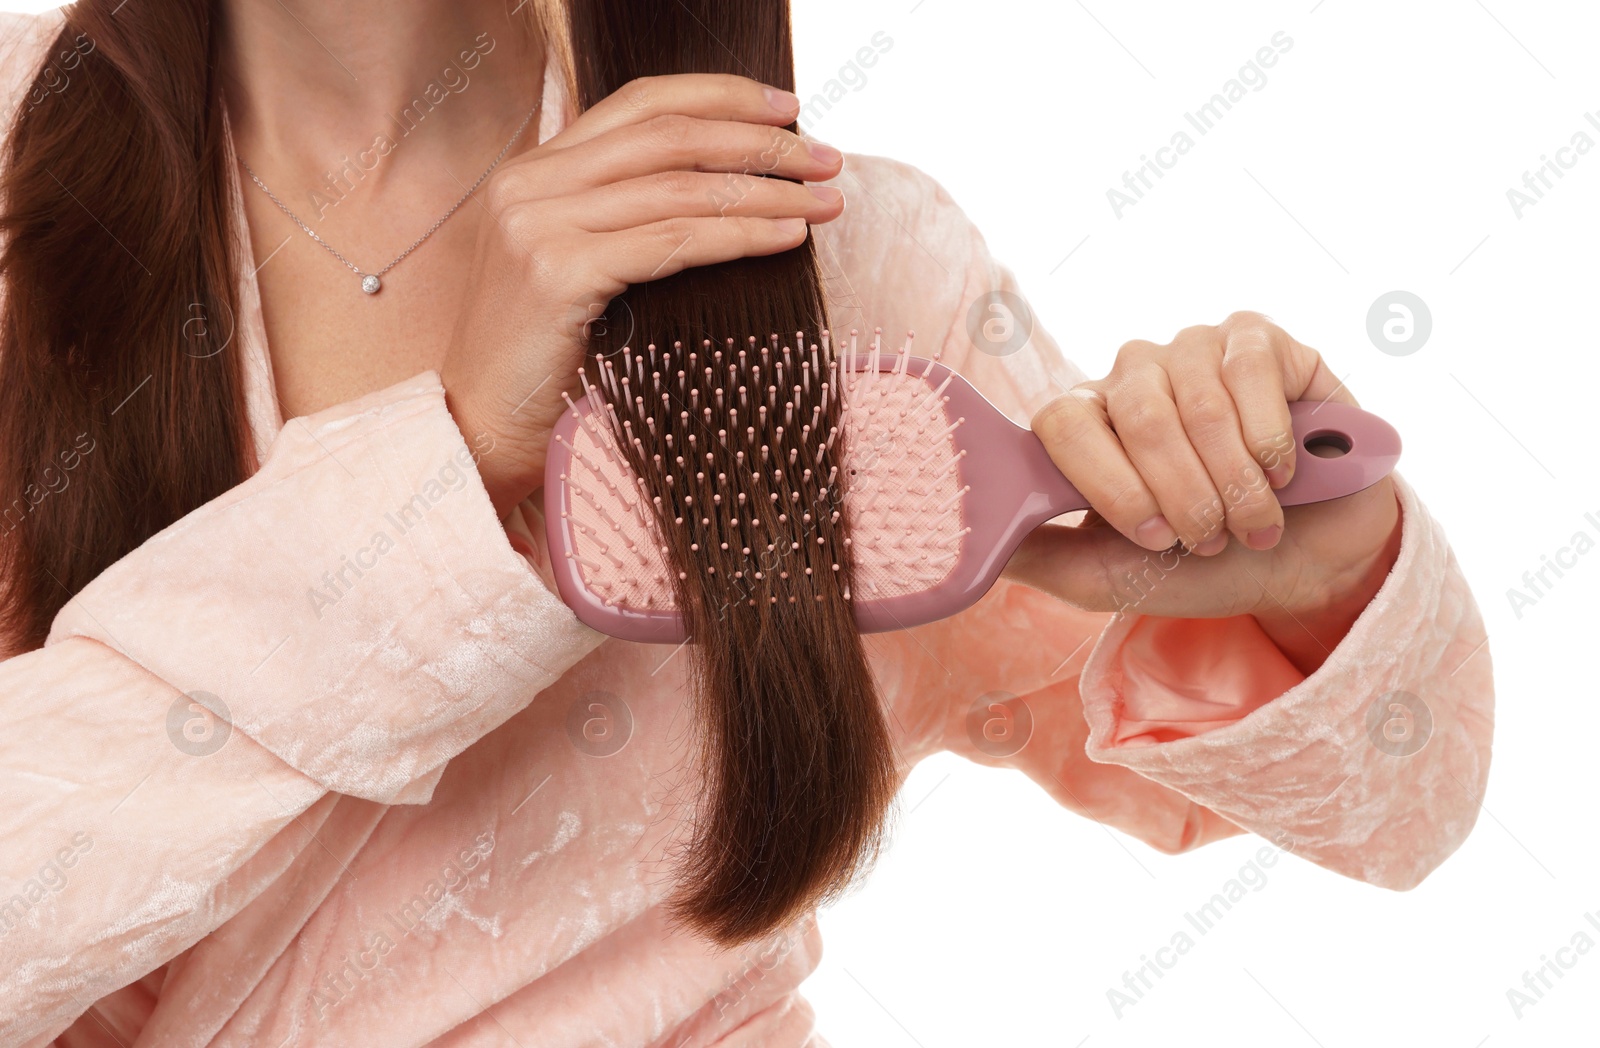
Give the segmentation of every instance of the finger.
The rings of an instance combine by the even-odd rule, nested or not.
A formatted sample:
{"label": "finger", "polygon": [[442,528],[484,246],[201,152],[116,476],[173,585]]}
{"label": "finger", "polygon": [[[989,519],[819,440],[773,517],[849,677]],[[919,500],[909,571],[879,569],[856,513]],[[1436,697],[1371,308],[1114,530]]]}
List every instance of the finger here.
{"label": "finger", "polygon": [[1274,344],[1273,339],[1259,329],[1229,332],[1225,339],[1221,379],[1237,410],[1244,443],[1253,459],[1264,470],[1272,488],[1281,488],[1293,477],[1296,443],[1287,402],[1293,398],[1285,389],[1285,371],[1294,364],[1281,353],[1286,346]]}
{"label": "finger", "polygon": [[1272,318],[1246,311],[1231,315],[1219,325],[1226,335],[1227,350],[1238,346],[1251,350],[1265,346],[1276,354],[1282,371],[1283,397],[1287,400],[1336,400],[1356,408],[1360,405],[1341,379],[1334,375],[1319,353],[1272,322]]}
{"label": "finger", "polygon": [[1117,585],[1125,569],[1133,564],[1136,557],[1153,556],[1151,552],[1129,544],[1125,538],[1111,528],[1045,525],[1036,529],[1023,540],[1002,571],[1004,577],[1048,594],[1084,610],[1102,612],[1119,610],[1120,596],[1127,588]]}
{"label": "finger", "polygon": [[546,220],[593,232],[612,232],[676,217],[736,216],[766,218],[801,217],[814,224],[831,221],[844,211],[844,192],[833,186],[810,186],[785,180],[719,173],[671,171],[615,183],[553,201]]}
{"label": "finger", "polygon": [[575,149],[572,161],[586,165],[603,182],[678,169],[770,175],[808,181],[824,181],[837,175],[843,167],[840,152],[820,142],[808,142],[786,128],[669,114],[639,124],[623,127]]}
{"label": "finger", "polygon": [[1107,420],[1104,398],[1098,389],[1081,385],[1047,403],[1032,419],[1032,427],[1058,468],[1085,497],[1105,521],[1130,540],[1149,550],[1163,550],[1177,540],[1177,533],[1162,515],[1159,504],[1130,460]]}
{"label": "finger", "polygon": [[522,200],[543,199],[626,180],[674,170],[733,173],[746,176],[767,175],[803,181],[828,181],[843,169],[842,155],[824,143],[808,142],[782,128],[669,114],[610,131],[582,144],[531,158],[530,162],[504,172],[496,180],[495,194],[503,205]]}
{"label": "finger", "polygon": [[1187,547],[1210,557],[1227,545],[1224,506],[1200,457],[1190,441],[1173,395],[1165,368],[1152,364],[1140,368],[1108,391],[1108,413],[1113,428],[1137,471],[1160,505],[1163,514]]}
{"label": "finger", "polygon": [[1036,528],[1019,547],[1002,572],[1005,577],[1089,611],[1137,613],[1169,617],[1222,617],[1249,612],[1260,600],[1260,588],[1233,559],[1255,555],[1246,550],[1231,549],[1215,557],[1199,557],[1180,546],[1153,552],[1134,546],[1112,529],[1046,525]]}
{"label": "finger", "polygon": [[632,285],[669,276],[691,267],[708,265],[744,257],[768,255],[798,247],[808,234],[807,224],[799,218],[772,219],[729,216],[725,218],[674,218],[618,232],[591,235],[585,238],[591,242],[586,252],[587,263],[596,268],[597,283],[604,285],[608,279],[618,285]]}
{"label": "finger", "polygon": [[1277,355],[1282,367],[1284,393],[1288,401],[1322,401],[1330,399],[1359,407],[1354,396],[1332,372],[1316,350],[1298,341],[1264,315],[1247,310],[1229,315],[1219,327],[1225,332],[1227,344],[1231,345],[1236,337],[1244,344],[1266,342]]}
{"label": "finger", "polygon": [[728,74],[701,74],[695,73],[636,78],[576,117],[567,127],[544,144],[554,149],[568,148],[627,125],[640,123],[670,113],[712,120],[733,120],[780,126],[792,123],[798,117],[799,101],[791,92],[782,91],[749,78]]}
{"label": "finger", "polygon": [[1262,468],[1254,461],[1243,436],[1238,408],[1218,372],[1213,354],[1195,353],[1176,356],[1169,372],[1175,400],[1189,442],[1199,456],[1215,490],[1220,494],[1226,528],[1251,549],[1266,549],[1276,544],[1282,532],[1283,515]]}

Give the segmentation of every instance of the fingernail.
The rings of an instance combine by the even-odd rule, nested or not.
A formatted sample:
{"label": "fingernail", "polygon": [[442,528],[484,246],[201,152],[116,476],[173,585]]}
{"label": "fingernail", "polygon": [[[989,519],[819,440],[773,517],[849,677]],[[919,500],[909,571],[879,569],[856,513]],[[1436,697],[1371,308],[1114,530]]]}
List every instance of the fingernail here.
{"label": "fingernail", "polygon": [[1170,547],[1179,537],[1163,515],[1157,515],[1141,523],[1135,530],[1135,539],[1145,548],[1153,550],[1164,550]]}
{"label": "fingernail", "polygon": [[842,153],[833,147],[822,142],[810,141],[807,145],[808,150],[813,158],[822,163],[831,165],[839,161],[842,157]]}
{"label": "fingernail", "polygon": [[1292,474],[1288,466],[1283,464],[1278,464],[1265,471],[1272,488],[1278,489],[1284,486],[1291,478]]}
{"label": "fingernail", "polygon": [[803,233],[807,227],[806,219],[796,217],[779,220],[777,224],[780,231],[785,234],[791,236]]}
{"label": "fingernail", "polygon": [[1269,527],[1250,531],[1246,537],[1247,546],[1255,550],[1264,550],[1272,548],[1278,541],[1282,531],[1282,525],[1274,525]]}
{"label": "fingernail", "polygon": [[844,195],[842,190],[838,187],[823,185],[812,185],[808,187],[813,195],[823,202],[831,204],[840,200]]}
{"label": "fingernail", "polygon": [[800,102],[796,94],[788,91],[771,87],[765,87],[765,94],[769,105],[780,113],[791,114],[798,110]]}
{"label": "fingernail", "polygon": [[1228,534],[1227,530],[1221,530],[1195,547],[1194,552],[1204,556],[1211,556],[1221,552],[1226,547],[1228,540]]}

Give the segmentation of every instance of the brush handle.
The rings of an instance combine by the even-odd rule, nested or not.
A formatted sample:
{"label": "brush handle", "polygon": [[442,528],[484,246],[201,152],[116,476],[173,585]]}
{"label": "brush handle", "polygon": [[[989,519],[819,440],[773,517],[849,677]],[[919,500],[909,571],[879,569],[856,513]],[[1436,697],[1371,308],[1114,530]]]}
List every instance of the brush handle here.
{"label": "brush handle", "polygon": [[[1402,445],[1398,433],[1383,418],[1343,403],[1301,401],[1288,404],[1296,447],[1294,475],[1289,483],[1274,493],[1280,505],[1286,507],[1332,500],[1359,492],[1391,473],[1399,457]],[[1090,508],[1088,500],[1063,476],[1038,438],[1028,431],[1028,440],[1018,440],[1022,452],[1016,465],[1023,498],[1022,512],[1039,523],[1062,514]]]}
{"label": "brush handle", "polygon": [[[946,578],[925,591],[855,602],[856,623],[864,634],[902,629],[953,615],[977,602],[992,586],[1022,541],[1041,524],[1062,514],[1090,508],[1089,502],[1061,472],[1036,434],[1015,423],[960,376],[936,361],[874,351],[863,355],[852,350],[842,356],[846,371],[901,371],[943,390],[947,416],[961,423],[953,433],[962,453],[960,481],[969,490],[961,511],[967,535],[961,556]],[[1360,409],[1339,403],[1296,402],[1289,405],[1296,446],[1295,474],[1290,483],[1274,493],[1281,505],[1290,506],[1340,498],[1364,489],[1391,472],[1400,454],[1400,436],[1385,421]],[[1338,457],[1322,458],[1311,447],[1341,446],[1347,451]]]}

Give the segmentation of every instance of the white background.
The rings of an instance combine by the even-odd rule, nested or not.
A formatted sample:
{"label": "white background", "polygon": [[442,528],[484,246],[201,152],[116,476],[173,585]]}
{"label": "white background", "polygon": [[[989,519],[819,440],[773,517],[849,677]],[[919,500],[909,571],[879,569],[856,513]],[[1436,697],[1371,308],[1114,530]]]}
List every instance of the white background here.
{"label": "white background", "polygon": [[[943,183],[1014,272],[1043,324],[1091,376],[1104,375],[1119,345],[1255,308],[1322,352],[1367,408],[1398,424],[1406,440],[1401,470],[1445,527],[1485,614],[1497,685],[1496,745],[1484,810],[1470,839],[1416,890],[1400,894],[1360,884],[1289,855],[1136,1005],[1116,1019],[1105,992],[1174,934],[1264,843],[1244,836],[1172,858],[1063,810],[1022,774],[981,768],[947,754],[921,764],[906,786],[897,843],[863,890],[823,915],[824,960],[804,987],[834,1048],[1264,1044],[1288,1048],[1573,1046],[1600,1044],[1600,948],[1582,958],[1541,1002],[1515,1017],[1506,993],[1571,939],[1600,904],[1593,771],[1600,748],[1593,645],[1600,601],[1600,550],[1585,558],[1518,620],[1505,593],[1562,546],[1600,509],[1594,441],[1596,229],[1600,149],[1584,157],[1519,219],[1505,193],[1582,128],[1600,102],[1594,5],[1483,0],[1303,0],[1298,4],[988,0],[796,0],[801,95],[820,88],[880,29],[894,41],[864,83],[808,129],[837,147],[911,162]],[[1419,294],[1433,314],[1430,340],[1408,357],[1379,352],[1366,333],[1368,307],[1396,288]],[[1203,138],[1183,121],[1281,29],[1294,43],[1253,91]],[[1105,192],[1181,128],[1197,143],[1138,204],[1116,217]]]}
{"label": "white background", "polygon": [[[881,30],[893,41],[861,84],[808,129],[845,150],[896,156],[929,172],[955,196],[1018,277],[1042,323],[1090,375],[1104,374],[1118,346],[1247,308],[1264,311],[1325,355],[1366,407],[1399,424],[1407,444],[1401,469],[1448,532],[1487,619],[1499,696],[1493,770],[1479,825],[1464,846],[1414,892],[1388,893],[1288,857],[1119,1020],[1105,996],[1262,846],[1243,836],[1174,858],[1062,810],[1021,774],[980,768],[948,755],[924,761],[907,783],[895,845],[864,889],[823,915],[825,958],[804,987],[834,1048],[1237,1045],[1465,1048],[1595,1044],[1600,1038],[1600,949],[1584,956],[1541,1002],[1515,1017],[1506,992],[1573,938],[1600,904],[1592,777],[1600,742],[1593,664],[1600,553],[1582,559],[1546,597],[1515,615],[1505,593],[1600,513],[1593,443],[1595,229],[1600,150],[1582,158],[1541,202],[1516,215],[1506,193],[1579,130],[1600,99],[1593,49],[1600,23],[1586,4],[1494,0],[1301,0],[1299,4],[984,0],[795,0],[802,95],[821,87]],[[1432,336],[1411,356],[1380,353],[1366,333],[1369,306],[1396,288],[1418,294],[1432,311]],[[1202,138],[1183,122],[1280,30],[1294,42],[1255,90]],[[1117,217],[1105,193],[1179,129],[1198,142],[1144,199]]]}

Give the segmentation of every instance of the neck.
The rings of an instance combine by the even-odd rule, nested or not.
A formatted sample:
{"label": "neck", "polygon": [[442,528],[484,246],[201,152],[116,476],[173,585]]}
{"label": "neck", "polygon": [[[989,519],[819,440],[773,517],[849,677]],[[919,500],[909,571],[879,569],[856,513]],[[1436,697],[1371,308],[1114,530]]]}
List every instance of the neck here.
{"label": "neck", "polygon": [[[491,161],[539,98],[544,72],[543,40],[531,17],[531,3],[508,18],[505,0],[342,0],[338,4],[307,0],[220,0],[223,29],[222,64],[231,127],[239,154],[264,178],[276,177],[291,207],[330,186],[350,185],[350,161],[360,162],[362,184],[376,187],[443,164],[469,184],[476,175],[469,165]],[[517,152],[536,142],[533,126],[518,140]]]}

